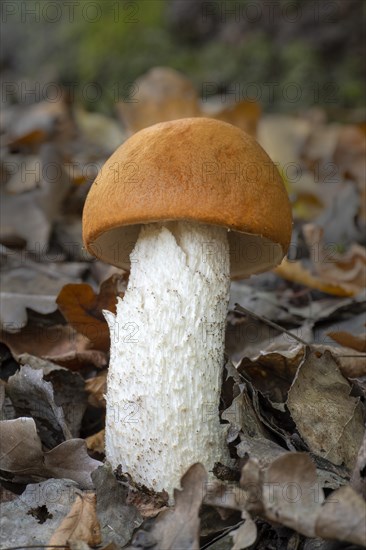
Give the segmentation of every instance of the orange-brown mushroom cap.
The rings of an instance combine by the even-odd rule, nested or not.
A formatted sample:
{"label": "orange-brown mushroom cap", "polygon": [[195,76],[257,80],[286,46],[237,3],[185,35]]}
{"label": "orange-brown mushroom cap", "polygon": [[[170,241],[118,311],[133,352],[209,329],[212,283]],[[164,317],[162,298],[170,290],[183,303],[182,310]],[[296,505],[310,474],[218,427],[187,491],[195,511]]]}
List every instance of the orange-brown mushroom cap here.
{"label": "orange-brown mushroom cap", "polygon": [[282,179],[270,158],[255,140],[238,128],[227,123],[207,118],[187,118],[157,124],[139,131],[122,144],[104,164],[92,186],[86,200],[83,215],[83,237],[86,248],[92,254],[106,262],[125,269],[130,267],[130,254],[137,240],[141,224],[181,220],[226,227],[229,231],[231,273],[233,277],[243,277],[266,270],[280,263],[289,246],[292,224],[291,207]]}

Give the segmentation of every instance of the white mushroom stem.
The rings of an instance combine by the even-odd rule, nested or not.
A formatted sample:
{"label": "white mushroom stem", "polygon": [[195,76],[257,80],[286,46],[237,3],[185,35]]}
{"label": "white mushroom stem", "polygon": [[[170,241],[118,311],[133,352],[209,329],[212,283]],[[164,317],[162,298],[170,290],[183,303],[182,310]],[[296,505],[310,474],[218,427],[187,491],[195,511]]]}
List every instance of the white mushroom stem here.
{"label": "white mushroom stem", "polygon": [[131,256],[131,271],[128,287],[123,300],[119,299],[116,316],[106,311],[111,334],[111,356],[107,385],[106,456],[114,468],[120,465],[134,480],[158,491],[165,489],[171,495],[174,487],[179,487],[181,475],[195,462],[201,462],[209,472],[217,461],[228,463],[229,456],[225,441],[226,427],[219,422],[219,404],[224,356],[224,335],[230,283],[229,249],[226,229],[189,222],[170,222],[163,224],[151,224],[143,227]]}

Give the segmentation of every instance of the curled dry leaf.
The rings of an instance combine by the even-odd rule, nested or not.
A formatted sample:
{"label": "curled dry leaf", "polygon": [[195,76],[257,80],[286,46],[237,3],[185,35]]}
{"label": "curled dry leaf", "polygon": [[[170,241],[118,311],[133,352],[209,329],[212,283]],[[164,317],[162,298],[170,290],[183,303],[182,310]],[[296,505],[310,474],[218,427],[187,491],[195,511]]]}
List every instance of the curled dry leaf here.
{"label": "curled dry leaf", "polygon": [[59,294],[56,301],[61,312],[74,329],[88,338],[93,344],[95,348],[108,351],[110,343],[108,326],[104,318],[102,311],[105,309],[114,313],[116,309],[117,296],[121,296],[119,289],[119,285],[123,280],[119,275],[114,275],[102,283],[98,296],[88,284],[71,284],[65,285]]}
{"label": "curled dry leaf", "polygon": [[91,472],[102,463],[88,456],[85,441],[81,439],[71,439],[62,443],[48,452],[44,452],[37,432],[35,423],[33,419],[24,417],[13,420],[0,421],[0,432],[2,444],[2,454],[0,460],[0,471],[5,472],[5,479],[10,479],[15,483],[33,483],[52,477],[60,479],[65,478],[76,481],[84,489],[92,488]]}
{"label": "curled dry leaf", "polygon": [[240,393],[233,400],[230,406],[222,412],[222,419],[230,423],[232,436],[234,438],[241,432],[253,438],[264,438],[267,432],[257,415],[250,399],[246,386],[240,388]]}
{"label": "curled dry leaf", "polygon": [[96,469],[92,474],[93,484],[94,482],[97,498],[97,515],[100,522],[103,542],[115,542],[119,547],[123,547],[127,544],[136,528],[142,523],[143,519],[136,507],[127,502],[128,493],[129,491],[128,486],[118,482],[109,463],[105,463]]}
{"label": "curled dry leaf", "polygon": [[279,169],[294,161],[294,158],[299,158],[300,154],[305,142],[309,136],[311,129],[309,121],[302,118],[279,114],[267,114],[259,119],[257,138],[261,145],[273,161],[279,164]]}
{"label": "curled dry leaf", "polygon": [[33,369],[29,366],[25,364],[16,374],[9,378],[6,389],[18,416],[29,416],[34,418],[42,442],[49,450],[64,441],[72,437],[70,430],[66,423],[62,407],[56,405],[52,383],[44,380],[42,370]]}
{"label": "curled dry leaf", "polygon": [[316,468],[309,456],[305,454],[289,453],[274,460],[265,472],[262,494],[266,518],[276,522],[279,519],[285,525],[307,536],[315,536],[314,527],[319,505],[323,500],[323,493],[321,487],[317,486]]}
{"label": "curled dry leaf", "polygon": [[145,486],[135,482],[127,473],[123,473],[122,468],[117,468],[117,479],[128,491],[126,502],[136,508],[143,518],[151,518],[157,516],[161,511],[167,509],[169,498],[168,492],[164,491],[157,492]]}
{"label": "curled dry leaf", "polygon": [[122,120],[128,131],[131,134],[155,123],[188,117],[199,116],[200,112],[197,93],[191,81],[181,74],[173,69],[166,67],[155,67],[137,79],[131,88],[133,95],[133,101],[128,102],[124,101],[118,103],[117,108]]}
{"label": "curled dry leaf", "polygon": [[72,540],[68,542],[68,549],[73,550],[92,550],[92,548],[85,542],[79,539],[75,541]]}
{"label": "curled dry leaf", "polygon": [[335,464],[344,464],[352,470],[364,433],[364,428],[362,411],[359,399],[350,396],[351,388],[347,380],[342,376],[337,362],[329,351],[321,352],[307,349],[304,359],[299,368],[289,392],[286,404],[301,436],[313,452],[331,461]]}
{"label": "curled dry leaf", "polygon": [[204,504],[222,509],[236,510],[241,512],[246,510],[248,506],[248,493],[235,483],[225,483],[218,481],[213,481],[208,484],[206,493],[203,500]]}
{"label": "curled dry leaf", "polygon": [[328,334],[334,341],[343,346],[347,348],[351,348],[357,351],[362,353],[366,353],[366,334],[359,335],[355,335],[345,331],[341,331],[337,332],[329,332]]}
{"label": "curled dry leaf", "polygon": [[358,244],[352,244],[346,252],[342,254],[337,251],[337,243],[330,243],[325,245],[323,241],[323,228],[314,224],[307,224],[303,226],[303,233],[310,252],[310,255],[315,272],[326,281],[332,282],[336,284],[340,284],[354,293],[355,295],[363,290],[366,286],[366,249],[362,246]]}
{"label": "curled dry leaf", "polygon": [[105,450],[105,430],[103,429],[98,432],[97,433],[92,435],[85,438],[86,443],[89,450],[100,453],[100,454],[104,454]]}
{"label": "curled dry leaf", "polygon": [[261,467],[267,467],[274,459],[287,453],[287,451],[276,443],[268,439],[262,438],[257,438],[241,437],[241,442],[236,446],[238,457],[243,458],[250,457],[256,459]]}
{"label": "curled dry leaf", "polygon": [[323,504],[318,513],[315,528],[316,535],[326,539],[333,539],[350,542],[356,544],[366,547],[366,503],[363,498],[356,493],[350,486],[344,486],[332,493]]}
{"label": "curled dry leaf", "polygon": [[[27,250],[35,252],[37,256],[47,258],[48,244],[54,222],[61,212],[63,203],[69,191],[71,183],[63,167],[63,158],[57,145],[53,143],[44,143],[40,151],[41,159],[42,185],[26,193],[15,195],[2,192],[0,201],[1,213],[1,243],[7,245],[16,244],[21,237],[26,242]],[[53,167],[53,171],[48,168]]]}
{"label": "curled dry leaf", "polygon": [[336,242],[325,246],[322,241],[323,229],[315,224],[308,224],[303,227],[304,234],[310,253],[314,274],[305,267],[301,261],[290,261],[285,258],[275,270],[277,274],[286,279],[332,295],[341,296],[355,296],[364,290],[366,283],[366,249],[358,244],[352,244],[347,252],[343,254],[338,253]]}
{"label": "curled dry leaf", "polygon": [[246,132],[254,136],[256,136],[257,126],[261,113],[261,108],[259,104],[254,101],[243,100],[238,102],[236,101],[231,105],[212,114],[208,113],[208,116],[212,116],[214,118],[237,126]]}
{"label": "curled dry leaf", "polygon": [[245,511],[242,512],[242,516],[245,521],[238,529],[234,530],[229,533],[233,540],[233,545],[231,550],[239,550],[244,549],[254,544],[257,538],[257,527],[255,523]]}
{"label": "curled dry leaf", "polygon": [[183,548],[187,550],[198,550],[200,546],[199,543],[199,534],[200,522],[199,513],[207,488],[207,474],[203,466],[197,463],[190,467],[181,479],[182,490],[174,489],[175,509],[161,512],[150,531],[139,530],[133,538],[131,548]]}
{"label": "curled dry leaf", "polygon": [[268,521],[282,524],[308,537],[314,537],[318,536],[328,539],[351,542],[364,546],[366,542],[365,535],[365,523],[366,503],[348,486],[342,487],[331,494],[324,503],[324,492],[317,481],[315,465],[306,453],[289,453],[274,460],[269,467],[263,470],[259,470],[257,463],[250,459],[243,468],[240,485],[250,496],[245,505],[246,508],[250,507]]}
{"label": "curled dry leaf", "polygon": [[366,144],[365,135],[361,128],[354,125],[348,125],[341,128],[336,149],[334,153],[334,161],[339,167],[343,176],[352,179],[357,183],[360,195],[359,206],[359,214],[360,220],[364,225],[366,222],[366,196],[365,173],[365,166]]}
{"label": "curled dry leaf", "polygon": [[344,297],[350,297],[355,295],[358,293],[347,285],[329,280],[327,278],[313,275],[309,270],[304,267],[301,261],[290,261],[285,258],[279,266],[274,269],[275,273],[287,280],[315,289],[328,294]]}
{"label": "curled dry leaf", "polygon": [[[235,484],[214,483],[209,488],[204,500],[206,505],[242,511],[243,517],[248,518],[258,516],[271,523],[283,525],[300,533],[307,537],[321,537],[365,545],[365,503],[350,486],[345,486],[333,492],[325,502],[322,485],[313,460],[305,453],[286,452],[283,456],[279,456],[260,466],[257,460],[249,458],[242,469],[239,487]],[[244,544],[248,534],[243,527]],[[252,532],[251,525],[248,525],[249,536]]]}
{"label": "curled dry leaf", "polygon": [[[23,328],[27,323],[27,310],[29,309],[44,315],[50,314],[56,311],[57,307],[55,303],[56,294],[31,294],[16,292],[9,292],[3,291],[1,295],[0,322],[2,328],[10,332]],[[38,276],[37,278],[38,283],[40,282]]]}
{"label": "curled dry leaf", "polygon": [[73,437],[79,437],[82,420],[87,406],[87,395],[85,389],[85,382],[81,375],[77,372],[73,372],[52,362],[25,353],[19,356],[18,360],[21,365],[30,365],[32,369],[39,370],[43,373],[43,378],[52,384],[56,405],[62,407],[66,423]]}
{"label": "curled dry leaf", "polygon": [[[323,254],[324,258],[327,263],[332,261],[335,256],[341,252],[348,250],[352,243],[362,242],[362,231],[357,219],[357,213],[359,209],[359,194],[356,187],[353,182],[347,181],[341,181],[337,183],[329,183],[321,188],[322,197],[327,206],[316,218],[314,223],[316,227],[320,226],[322,231],[321,244],[321,248],[316,244],[313,251],[308,244],[310,254],[317,258],[318,254]],[[305,239],[307,241],[306,229],[302,232]]]}
{"label": "curled dry leaf", "polygon": [[45,315],[57,311],[56,297],[64,284],[80,282],[80,277],[86,270],[86,265],[80,262],[58,263],[40,263],[33,260],[26,251],[16,252],[0,245],[2,286],[1,284],[0,322],[4,330],[11,332],[16,332],[26,325],[29,314],[28,309]]}
{"label": "curled dry leaf", "polygon": [[364,359],[363,354],[357,352],[351,348],[343,347],[337,347],[329,345],[324,345],[320,344],[318,345],[312,344],[312,349],[322,354],[327,350],[335,358],[342,374],[346,378],[354,378],[361,377],[366,375],[366,365]]}
{"label": "curled dry leaf", "polygon": [[96,513],[96,497],[95,493],[78,493],[69,513],[56,530],[48,543],[50,546],[55,545],[67,545],[69,541],[82,541],[94,547],[101,543],[101,534],[100,525]]}
{"label": "curled dry leaf", "polygon": [[41,178],[40,159],[37,155],[20,156],[16,155],[11,164],[11,175],[5,186],[6,192],[16,194],[25,192],[35,188],[39,183]]}
{"label": "curled dry leaf", "polygon": [[273,402],[280,403],[286,401],[287,395],[296,373],[299,365],[304,356],[304,347],[301,344],[288,346],[288,349],[274,351],[264,350],[259,354],[251,358],[245,357],[237,368],[239,372],[244,374],[261,393],[267,396]]}
{"label": "curled dry leaf", "polygon": [[[323,222],[324,227],[314,224],[306,224],[303,228],[303,232],[310,254],[312,269],[307,269],[301,261],[290,261],[286,259],[274,270],[277,274],[286,279],[332,295],[341,296],[356,296],[363,291],[366,285],[366,250],[363,246],[353,243],[346,252],[341,254],[338,250],[343,241],[336,242],[328,237],[324,244],[323,237],[325,228],[329,227],[330,221],[326,219]],[[331,220],[337,219],[337,215],[332,214]],[[349,216],[353,221],[354,213],[350,212]],[[345,231],[341,230],[339,238],[344,235]],[[358,235],[355,228],[353,239]],[[354,192],[353,187],[348,187],[350,191]],[[338,208],[344,208],[342,203]]]}
{"label": "curled dry leaf", "polygon": [[65,91],[60,88],[57,95],[58,101],[41,101],[32,105],[27,105],[25,109],[21,106],[18,106],[14,117],[9,120],[10,125],[6,127],[7,142],[10,147],[15,147],[20,148],[31,145],[36,146],[48,139],[57,129],[58,135],[62,131],[65,137],[71,137],[74,127]]}
{"label": "curled dry leaf", "polygon": [[90,349],[91,343],[86,337],[77,333],[70,325],[51,325],[46,326],[30,322],[22,330],[16,333],[1,331],[0,340],[8,346],[15,358],[25,353],[43,358],[51,361],[72,370],[78,370],[85,366],[92,365],[98,368],[106,367],[107,363],[107,359],[105,353],[99,350],[94,350]]}
{"label": "curled dry leaf", "polygon": [[100,150],[109,154],[110,154],[124,141],[126,137],[117,121],[100,113],[88,111],[80,107],[74,108],[74,114],[78,127],[88,142],[93,144]]}
{"label": "curled dry leaf", "polygon": [[366,429],[365,431],[363,440],[358,453],[356,463],[352,474],[350,483],[354,490],[359,494],[366,500]]}
{"label": "curled dry leaf", "polygon": [[88,400],[91,405],[98,408],[98,407],[105,408],[106,404],[105,397],[106,392],[107,376],[107,370],[105,370],[96,376],[87,380],[85,385],[86,389],[89,393],[89,397]]}

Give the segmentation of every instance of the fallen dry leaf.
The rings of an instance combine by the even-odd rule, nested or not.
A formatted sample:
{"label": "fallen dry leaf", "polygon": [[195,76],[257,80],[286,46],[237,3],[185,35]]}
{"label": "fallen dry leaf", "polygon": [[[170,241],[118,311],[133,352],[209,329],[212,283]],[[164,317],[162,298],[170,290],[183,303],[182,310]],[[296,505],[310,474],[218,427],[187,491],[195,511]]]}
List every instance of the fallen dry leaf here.
{"label": "fallen dry leaf", "polygon": [[345,297],[350,296],[354,296],[359,292],[352,287],[345,283],[337,283],[324,277],[312,275],[310,271],[304,267],[301,261],[289,261],[286,257],[279,266],[274,269],[275,273],[287,280],[315,289],[328,294]]}
{"label": "fallen dry leaf", "polygon": [[[336,148],[340,133],[342,128],[340,124],[336,122],[328,124],[324,118],[315,122],[315,124],[311,125],[309,134],[306,141],[303,145],[302,149],[300,153],[301,157],[305,161],[307,165],[318,170],[319,176],[322,172],[322,169],[326,168],[333,159],[333,156]],[[322,178],[321,180],[323,184],[327,181],[327,176],[329,172],[325,171],[325,182]],[[336,175],[332,171],[333,179]],[[339,175],[337,174],[337,182],[339,179]]]}
{"label": "fallen dry leaf", "polygon": [[58,100],[54,101],[41,101],[32,105],[22,106],[18,106],[17,110],[12,118],[9,125],[4,128],[6,132],[7,144],[12,148],[19,148],[32,146],[36,147],[57,132],[59,138],[62,132],[66,138],[70,138],[74,130],[74,126],[70,112],[66,94],[64,90],[59,89],[58,94]]}
{"label": "fallen dry leaf", "polygon": [[[243,517],[248,518],[258,516],[271,523],[287,527],[311,538],[321,536],[330,539],[360,543],[365,529],[364,518],[365,502],[347,485],[331,493],[326,502],[324,498],[322,479],[317,472],[315,464],[307,453],[285,452],[282,456],[272,457],[267,464],[260,465],[256,459],[249,458],[242,469],[239,485],[216,482],[211,485],[205,497],[205,503],[211,506],[242,511]],[[247,536],[251,536],[254,530],[249,524],[247,534],[243,528],[244,544]],[[339,519],[338,525],[333,525],[333,520],[327,521],[332,514]],[[348,528],[347,522],[355,528],[355,534]],[[333,502],[335,507],[331,508]]]}
{"label": "fallen dry leaf", "polygon": [[359,448],[361,444],[364,432],[363,416],[359,399],[350,396],[351,386],[340,372],[338,363],[329,351],[321,352],[308,349],[291,386],[286,404],[300,434],[313,452],[331,461],[335,464],[345,464],[349,469],[353,468]]}
{"label": "fallen dry leaf", "polygon": [[260,439],[265,438],[267,433],[264,426],[260,421],[255,411],[245,385],[241,384],[239,395],[236,396],[229,407],[223,411],[221,415],[222,419],[230,423],[231,429],[230,431],[232,439],[235,439],[240,432],[250,436],[252,438]]}
{"label": "fallen dry leaf", "polygon": [[366,288],[366,249],[358,244],[352,244],[346,252],[341,255],[337,250],[337,245],[335,242],[325,245],[323,242],[323,228],[314,224],[307,224],[303,226],[303,232],[309,249],[312,262],[315,271],[318,276],[329,282],[340,285],[356,294]]}
{"label": "fallen dry leaf", "polygon": [[261,114],[261,107],[256,101],[241,100],[243,101],[233,103],[233,104],[212,114],[207,113],[207,115],[219,120],[232,124],[239,127],[244,131],[254,136],[256,135],[258,122]]}
{"label": "fallen dry leaf", "polygon": [[84,336],[78,333],[69,325],[45,325],[31,322],[18,332],[14,333],[2,331],[0,337],[0,341],[7,345],[10,349],[14,357],[17,358],[24,353],[40,357],[72,370],[78,370],[85,366],[93,365],[98,368],[106,367],[107,363],[107,359],[105,353],[99,350],[90,349],[91,345],[90,341]]}
{"label": "fallen dry leaf", "polygon": [[315,531],[317,536],[327,539],[335,539],[341,541],[346,541],[366,547],[366,503],[350,486],[344,486],[332,493],[323,504],[318,514],[315,526]]}
{"label": "fallen dry leaf", "polygon": [[359,206],[359,214],[360,220],[364,225],[366,222],[366,195],[365,172],[365,166],[366,144],[365,135],[363,131],[355,125],[349,125],[342,127],[339,135],[337,145],[334,154],[333,159],[339,168],[343,177],[353,179],[357,184],[360,195]]}
{"label": "fallen dry leaf", "polygon": [[104,152],[105,151],[109,155],[122,144],[126,137],[117,121],[100,113],[87,111],[79,106],[74,110],[74,114],[76,122],[85,139],[90,142]]}
{"label": "fallen dry leaf", "polygon": [[62,407],[66,423],[72,435],[75,438],[79,437],[82,421],[87,405],[87,395],[85,389],[85,382],[81,375],[77,372],[73,372],[52,362],[25,353],[18,356],[18,360],[21,365],[29,365],[34,369],[42,371],[44,380],[52,383],[56,406]]}
{"label": "fallen dry leaf", "polygon": [[366,353],[366,334],[359,335],[355,335],[345,331],[341,331],[337,332],[329,332],[328,335],[336,342],[345,347],[350,348],[362,353]]}
{"label": "fallen dry leaf", "polygon": [[184,474],[181,480],[182,490],[174,489],[174,495],[175,505],[174,510],[167,510],[162,512],[157,518],[150,531],[140,530],[133,536],[131,548],[141,547],[140,546],[159,549],[162,548],[183,548],[187,550],[199,550],[199,534],[200,522],[199,513],[207,488],[207,474],[204,468],[201,464],[195,464]]}
{"label": "fallen dry leaf", "polygon": [[329,346],[325,345],[319,345],[315,346],[312,346],[314,350],[318,350],[321,353],[327,350],[335,357],[339,365],[340,370],[343,376],[351,379],[359,377],[366,376],[366,365],[364,359],[364,354],[356,352],[351,348]]}
{"label": "fallen dry leaf", "polygon": [[11,479],[14,483],[32,483],[53,477],[71,479],[75,481],[84,489],[92,488],[91,472],[101,464],[88,456],[85,441],[81,439],[71,439],[64,442],[47,452],[43,452],[41,442],[37,433],[34,419],[23,417],[13,420],[0,421],[0,430],[2,445],[2,454],[0,460],[0,470],[6,473],[5,480]]}
{"label": "fallen dry leaf", "polygon": [[254,544],[257,538],[257,527],[254,521],[250,517],[249,515],[242,511],[242,516],[245,520],[244,524],[237,529],[230,532],[229,534],[232,538],[234,543],[231,550],[239,550],[244,549]]}
{"label": "fallen dry leaf", "polygon": [[42,180],[39,186],[26,193],[15,195],[1,191],[1,243],[7,246],[11,245],[13,240],[15,245],[20,237],[26,242],[27,250],[32,251],[39,257],[47,259],[48,246],[53,224],[61,212],[63,203],[70,189],[71,183],[63,167],[63,160],[59,149],[55,143],[44,143],[40,150]]}
{"label": "fallen dry leaf", "polygon": [[92,477],[97,497],[97,515],[100,522],[103,542],[114,542],[120,547],[124,547],[130,540],[135,529],[141,525],[143,519],[136,507],[128,503],[127,500],[129,490],[127,486],[117,481],[109,462],[97,468],[92,474]]}
{"label": "fallen dry leaf", "polygon": [[197,93],[191,81],[180,73],[171,68],[165,67],[155,67],[139,78],[125,90],[128,96],[127,100],[117,103],[117,110],[129,134],[136,132],[155,123],[200,115]]}
{"label": "fallen dry leaf", "polygon": [[[268,349],[263,349],[261,353],[252,357],[244,357],[237,367],[238,371],[246,376],[261,393],[267,396],[272,402],[279,403],[286,401],[287,395],[296,373],[299,365],[304,355],[304,346],[287,344],[287,349],[280,350],[278,346],[267,346],[272,348],[277,347],[277,351],[271,351]],[[263,348],[266,348],[264,343]]]}
{"label": "fallen dry leaf", "polygon": [[274,460],[265,471],[262,495],[266,518],[275,521],[279,520],[283,524],[307,536],[315,536],[314,527],[319,505],[323,500],[322,489],[316,486],[317,482],[315,465],[307,454],[289,453]]}
{"label": "fallen dry leaf", "polygon": [[45,546],[57,527],[70,511],[70,507],[75,498],[76,491],[80,491],[77,484],[69,479],[51,479],[38,483],[29,483],[21,495],[12,495],[17,497],[9,503],[1,502],[0,531],[0,542],[1,548],[9,548],[10,545],[19,547],[23,550],[32,545]]}
{"label": "fallen dry leaf", "polygon": [[257,460],[260,467],[267,467],[274,459],[287,453],[288,451],[273,441],[269,439],[253,437],[254,438],[240,436],[241,441],[236,447],[238,456],[241,458],[245,458],[249,457]]}
{"label": "fallen dry leaf", "polygon": [[[2,314],[2,323],[6,320],[13,323],[13,330],[20,329],[22,325],[17,323],[19,315],[17,311],[18,307],[17,302],[24,300],[23,310],[28,307],[45,314],[56,310],[55,299],[61,287],[68,283],[77,283],[88,268],[84,262],[39,262],[32,258],[31,254],[24,250],[17,252],[0,244],[1,264],[2,292],[12,300],[13,310],[13,316],[11,316],[11,308],[9,304],[7,315]],[[46,306],[48,307],[47,311],[42,310]],[[6,313],[6,303],[3,307]],[[37,298],[40,303],[37,307]],[[27,300],[31,301],[28,306]]]}
{"label": "fallen dry leaf", "polygon": [[167,492],[163,490],[164,491],[157,492],[145,486],[135,482],[128,473],[124,473],[120,466],[117,470],[116,474],[118,482],[124,486],[128,491],[126,502],[136,508],[143,518],[151,518],[156,516],[168,507],[169,496]]}
{"label": "fallen dry leaf", "polygon": [[274,162],[278,163],[280,172],[284,167],[293,163],[294,159],[298,159],[306,141],[310,135],[311,127],[309,121],[300,117],[295,117],[279,114],[267,114],[262,116],[258,123],[257,140]]}
{"label": "fallen dry leaf", "polygon": [[93,406],[98,408],[99,407],[105,408],[106,405],[105,396],[107,388],[107,370],[105,370],[96,376],[87,380],[85,386],[86,390],[89,394],[88,402]]}
{"label": "fallen dry leaf", "polygon": [[81,276],[86,270],[85,264],[72,262],[67,263],[35,262],[26,251],[17,252],[0,245],[1,271],[2,286],[1,287],[0,320],[2,328],[9,332],[16,332],[26,325],[28,316],[28,309],[44,314],[54,313],[57,309],[56,297],[64,284],[79,282]]}
{"label": "fallen dry leaf", "polygon": [[95,493],[78,493],[76,497],[75,501],[68,515],[61,523],[47,544],[51,545],[67,545],[69,541],[82,541],[93,546],[95,546],[101,543],[101,534],[100,525],[96,513],[96,497]]}
{"label": "fallen dry leaf", "polygon": [[116,309],[117,296],[120,296],[119,289],[119,284],[122,278],[117,275],[114,275],[102,283],[98,296],[88,284],[71,284],[65,285],[58,296],[56,301],[60,310],[68,322],[80,333],[87,337],[93,344],[95,348],[107,351],[110,345],[109,329],[102,312],[105,309],[114,313]]}
{"label": "fallen dry leaf", "polygon": [[40,181],[42,172],[40,158],[36,155],[32,155],[22,156],[18,155],[12,158],[12,162],[9,162],[11,169],[11,175],[5,186],[5,190],[9,193],[14,193],[14,194],[26,192],[37,187]]}
{"label": "fallen dry leaf", "polygon": [[92,550],[92,548],[85,542],[79,539],[77,540],[72,540],[68,542],[68,548],[71,550]]}
{"label": "fallen dry leaf", "polygon": [[[354,183],[347,180],[336,183],[330,183],[322,185],[320,189],[322,199],[325,205],[320,213],[313,219],[315,227],[320,227],[323,233],[322,238],[325,255],[325,259],[327,263],[331,262],[337,253],[346,251],[354,244],[358,242],[362,243],[362,230],[358,221],[357,214],[359,207],[359,194]],[[319,248],[317,244],[313,252],[310,248],[309,252],[317,254]],[[302,235],[306,238],[304,231]]]}
{"label": "fallen dry leaf", "polygon": [[97,433],[92,435],[85,438],[86,443],[89,450],[100,453],[100,454],[104,454],[105,450],[105,430],[103,429],[98,432]]}
{"label": "fallen dry leaf", "polygon": [[353,470],[350,482],[351,487],[366,500],[366,429],[365,431],[363,440],[358,453],[356,463]]}
{"label": "fallen dry leaf", "polygon": [[365,522],[366,502],[348,486],[343,487],[333,492],[324,502],[324,493],[317,480],[315,465],[306,453],[289,453],[274,460],[269,467],[263,470],[259,469],[258,464],[250,459],[243,468],[240,483],[241,487],[248,492],[249,499],[243,501],[244,507],[255,510],[263,517],[271,522],[280,523],[308,537],[314,537],[319,536],[324,538],[350,542],[364,546],[366,542],[365,533],[366,526]]}
{"label": "fallen dry leaf", "polygon": [[33,369],[29,366],[25,365],[14,375],[8,379],[6,391],[11,400],[17,414],[17,416],[29,416],[34,418],[42,443],[47,449],[51,449],[66,440],[73,438],[65,420],[63,408],[56,405],[52,383],[44,380],[42,370]]}

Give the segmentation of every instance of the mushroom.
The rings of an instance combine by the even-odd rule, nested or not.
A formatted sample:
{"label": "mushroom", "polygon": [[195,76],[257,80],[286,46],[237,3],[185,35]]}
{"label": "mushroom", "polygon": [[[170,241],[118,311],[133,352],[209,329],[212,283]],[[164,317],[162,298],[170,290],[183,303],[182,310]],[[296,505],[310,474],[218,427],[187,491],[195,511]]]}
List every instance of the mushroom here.
{"label": "mushroom", "polygon": [[111,336],[111,356],[107,382],[106,457],[115,469],[119,465],[138,482],[158,491],[165,489],[170,495],[191,463],[200,462],[211,472],[215,462],[231,463],[225,439],[227,425],[221,424],[218,411],[224,358],[224,336],[231,277],[241,278],[270,269],[280,263],[288,248],[292,224],[290,203],[281,178],[269,157],[253,138],[228,123],[206,118],[187,118],[157,124],[139,131],[122,144],[103,166],[87,197],[83,214],[83,239],[89,252],[104,261],[130,271],[129,283],[123,300],[118,300],[116,316],[109,312],[105,313]]}

